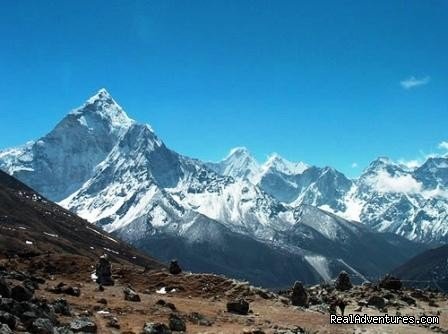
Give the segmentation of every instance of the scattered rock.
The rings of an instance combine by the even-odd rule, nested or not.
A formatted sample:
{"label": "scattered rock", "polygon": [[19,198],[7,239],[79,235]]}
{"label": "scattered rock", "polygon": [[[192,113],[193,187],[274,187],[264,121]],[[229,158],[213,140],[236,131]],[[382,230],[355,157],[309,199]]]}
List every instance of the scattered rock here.
{"label": "scattered rock", "polygon": [[439,306],[435,301],[431,299],[430,301],[429,299],[428,305],[432,307],[439,307]]}
{"label": "scattered rock", "polygon": [[48,319],[42,318],[38,318],[33,322],[31,327],[31,331],[36,334],[53,334],[54,332],[54,328],[52,322]]}
{"label": "scattered rock", "polygon": [[120,329],[120,325],[118,319],[116,317],[113,317],[109,318],[109,319],[107,323],[107,327],[113,328]]}
{"label": "scattered rock", "polygon": [[74,320],[70,323],[70,329],[74,332],[96,333],[97,329],[97,326],[93,321],[86,317],[82,317]]}
{"label": "scattered rock", "polygon": [[141,300],[139,295],[132,289],[128,287],[124,289],[123,288],[124,298],[125,300],[135,302],[140,302]]}
{"label": "scattered rock", "polygon": [[4,311],[0,311],[0,323],[2,323],[8,325],[10,329],[14,330],[19,319],[12,314]]}
{"label": "scattered rock", "polygon": [[101,299],[97,300],[97,303],[101,304],[106,305],[108,304],[107,300],[104,298],[99,298]]}
{"label": "scattered rock", "polygon": [[368,306],[368,301],[364,299],[360,300],[357,302],[358,306],[364,307],[362,306]]}
{"label": "scattered rock", "polygon": [[96,282],[101,285],[104,286],[110,286],[114,285],[114,281],[112,277],[112,267],[107,255],[106,253],[105,255],[101,256],[98,263],[97,263],[95,272],[97,277]]}
{"label": "scattered rock", "polygon": [[421,290],[419,289],[415,289],[410,293],[411,297],[424,301],[428,302],[430,300],[428,296]]}
{"label": "scattered rock", "polygon": [[335,282],[335,288],[340,291],[345,291],[350,290],[353,286],[351,282],[350,277],[348,273],[344,271],[341,271],[338,276]]}
{"label": "scattered rock", "polygon": [[171,330],[164,324],[160,323],[146,323],[144,326],[143,330],[143,334],[171,334]]}
{"label": "scattered rock", "polygon": [[409,305],[416,305],[416,300],[410,296],[406,294],[405,294],[401,296],[400,299]]}
{"label": "scattered rock", "polygon": [[229,301],[227,304],[227,311],[229,312],[238,314],[243,315],[247,315],[249,311],[249,303],[243,299],[241,299],[237,300]]}
{"label": "scattered rock", "polygon": [[186,325],[185,321],[176,314],[174,314],[174,313],[170,315],[169,320],[169,327],[172,331],[185,332],[186,330]]}
{"label": "scattered rock", "polygon": [[70,306],[66,300],[62,298],[58,298],[53,304],[53,308],[55,313],[67,316],[70,316],[71,314]]}
{"label": "scattered rock", "polygon": [[265,334],[265,332],[259,328],[255,328],[253,329],[244,330],[243,333],[244,334]]}
{"label": "scattered rock", "polygon": [[390,275],[386,275],[381,281],[380,279],[379,286],[381,288],[391,290],[401,290],[402,286],[402,283],[400,279]]}
{"label": "scattered rock", "polygon": [[69,286],[62,282],[59,283],[59,284],[55,286],[48,289],[48,291],[57,294],[64,294],[73,296],[78,297],[82,294],[81,293],[80,288],[76,287]]}
{"label": "scattered rock", "polygon": [[161,299],[156,302],[156,305],[166,307],[172,310],[172,311],[176,311],[176,308],[174,304],[170,302],[166,302],[165,300]]}
{"label": "scattered rock", "polygon": [[377,295],[373,295],[369,297],[367,301],[368,305],[370,305],[374,306],[379,309],[383,309],[385,306],[385,299]]}
{"label": "scattered rock", "polygon": [[201,314],[197,312],[191,312],[188,317],[189,321],[197,325],[204,326],[212,326],[214,322],[208,318]]}
{"label": "scattered rock", "polygon": [[176,275],[180,274],[182,271],[182,270],[177,261],[178,260],[172,260],[170,264],[169,271],[171,274]]}
{"label": "scattered rock", "polygon": [[291,301],[292,305],[306,307],[308,304],[308,295],[302,283],[298,281],[296,281],[293,287],[291,297]]}
{"label": "scattered rock", "polygon": [[13,333],[9,327],[8,325],[4,324],[0,324],[0,334],[13,334]]}

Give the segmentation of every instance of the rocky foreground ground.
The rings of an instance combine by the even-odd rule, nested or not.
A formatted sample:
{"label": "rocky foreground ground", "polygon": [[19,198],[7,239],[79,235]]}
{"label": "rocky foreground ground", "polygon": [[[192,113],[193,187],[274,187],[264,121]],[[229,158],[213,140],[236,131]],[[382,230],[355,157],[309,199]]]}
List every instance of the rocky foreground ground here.
{"label": "rocky foreground ground", "polygon": [[[49,254],[25,258],[0,259],[0,333],[128,333],[275,333],[448,333],[448,306],[446,294],[438,292],[403,288],[398,280],[390,279],[377,284],[366,284],[362,286],[352,286],[347,275],[342,274],[335,283],[306,287],[297,282],[292,289],[276,293],[217,275],[180,272],[180,268],[146,270],[142,267],[113,264],[111,269],[106,259],[96,261],[82,256]],[[388,325],[330,325],[330,313],[341,314],[342,309],[348,314],[439,315],[441,324],[432,326]]]}

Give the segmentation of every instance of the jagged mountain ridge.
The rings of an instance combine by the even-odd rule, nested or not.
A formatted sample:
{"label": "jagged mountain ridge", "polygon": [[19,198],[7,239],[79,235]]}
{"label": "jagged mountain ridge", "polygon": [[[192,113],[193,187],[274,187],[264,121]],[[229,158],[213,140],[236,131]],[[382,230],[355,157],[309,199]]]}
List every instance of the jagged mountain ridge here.
{"label": "jagged mountain ridge", "polygon": [[[379,231],[395,233],[409,239],[431,244],[445,242],[448,238],[448,157],[430,157],[420,166],[411,169],[382,156],[371,163],[358,179],[350,179],[331,167],[321,168],[300,163],[307,167],[294,172],[294,168],[284,169],[287,165],[294,166],[294,164],[276,156],[276,160],[285,161],[280,168],[272,168],[271,158],[260,166],[246,148],[245,159],[253,161],[252,166],[257,165],[258,169],[250,168],[251,181],[265,191],[283,203],[295,206],[306,204],[316,206],[350,220],[359,221]],[[231,154],[219,163],[208,165],[218,172],[233,171],[233,175],[243,175],[245,166],[240,164]]]}
{"label": "jagged mountain ridge", "polygon": [[[304,181],[301,189],[306,189],[302,196],[317,206],[329,202],[328,192],[319,194],[311,192],[315,187],[325,190],[327,186],[339,195],[339,183],[345,191],[352,186],[352,182],[333,169],[312,167],[301,163],[290,163],[274,155],[256,176],[257,167],[243,150],[232,152],[245,158],[237,168],[215,172],[213,166],[179,154],[166,147],[149,126],[132,121],[105,90],[101,90],[81,107],[72,112],[48,135],[22,149],[7,150],[0,153],[0,167],[39,190],[50,199],[59,200],[61,205],[141,248],[158,255],[165,260],[173,256],[179,257],[194,270],[204,270],[207,266],[218,272],[254,280],[263,285],[288,285],[294,276],[308,282],[331,278],[341,269],[345,269],[360,277],[379,274],[397,265],[421,249],[399,238],[393,242],[365,227],[361,227],[318,209],[304,206],[305,200],[299,205],[283,203],[257,185],[252,176],[260,177],[260,184],[278,169],[284,178],[305,175],[307,179],[314,180],[311,187]],[[273,274],[265,270],[267,262],[253,261],[257,254],[264,254],[273,263],[286,259],[289,264],[279,268],[280,272]],[[384,249],[397,254],[392,261],[384,258]],[[70,164],[71,159],[87,160],[89,164]],[[333,180],[329,175],[336,175],[341,182],[327,184],[326,180]],[[343,240],[333,237],[334,230],[342,236]],[[354,256],[347,253],[350,248],[360,261],[355,261]],[[248,167],[252,172],[236,173]],[[408,254],[401,252],[398,247],[409,250]],[[231,170],[234,175],[221,175]],[[367,240],[367,244],[359,244],[359,240]],[[23,155],[31,151],[24,162]],[[49,181],[53,172],[57,177]],[[178,250],[181,254],[173,254],[173,250]],[[319,219],[325,224],[316,224]],[[76,176],[70,184],[72,174]]]}

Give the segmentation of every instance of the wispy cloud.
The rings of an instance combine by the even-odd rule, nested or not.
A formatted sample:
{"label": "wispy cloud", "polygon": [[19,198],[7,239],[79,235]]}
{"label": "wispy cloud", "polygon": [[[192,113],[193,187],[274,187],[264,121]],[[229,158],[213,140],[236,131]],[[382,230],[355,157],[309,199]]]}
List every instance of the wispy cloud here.
{"label": "wispy cloud", "polygon": [[447,150],[448,152],[448,141],[441,141],[443,142],[439,143],[438,148],[443,150]]}
{"label": "wispy cloud", "polygon": [[357,168],[358,167],[358,163],[357,162],[353,162],[351,165],[352,168]]}
{"label": "wispy cloud", "polygon": [[401,81],[400,84],[402,87],[402,88],[407,90],[410,89],[425,85],[427,85],[430,81],[430,77],[428,76],[421,78],[417,78],[413,76]]}

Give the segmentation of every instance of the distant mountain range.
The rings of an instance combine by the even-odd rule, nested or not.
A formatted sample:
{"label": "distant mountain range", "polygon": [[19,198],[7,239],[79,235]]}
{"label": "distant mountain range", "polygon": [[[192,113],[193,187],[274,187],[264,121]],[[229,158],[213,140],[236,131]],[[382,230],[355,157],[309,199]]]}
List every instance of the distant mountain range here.
{"label": "distant mountain range", "polygon": [[273,154],[264,164],[259,164],[244,147],[235,149],[219,163],[204,162],[178,154],[167,147],[149,126],[130,119],[104,88],[89,99],[85,104],[69,113],[50,133],[21,147],[0,151],[0,168],[71,211],[140,248],[164,260],[176,257],[191,270],[223,273],[267,286],[285,286],[297,279],[310,283],[331,278],[343,268],[362,281],[390,270],[425,248],[414,241],[435,244],[446,241],[448,234],[447,208],[448,161],[446,157],[430,158],[418,168],[410,169],[382,157],[372,162],[359,179],[351,180],[333,168],[311,166],[303,162],[293,163]]}

